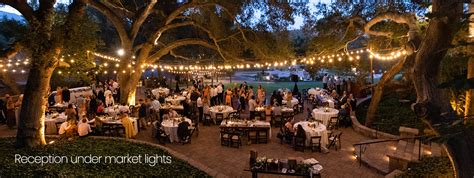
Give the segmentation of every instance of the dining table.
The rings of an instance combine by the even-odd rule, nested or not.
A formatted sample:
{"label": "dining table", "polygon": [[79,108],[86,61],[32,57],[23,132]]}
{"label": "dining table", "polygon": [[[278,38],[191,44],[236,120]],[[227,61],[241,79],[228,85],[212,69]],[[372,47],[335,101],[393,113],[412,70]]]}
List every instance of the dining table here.
{"label": "dining table", "polygon": [[310,145],[311,139],[311,137],[317,136],[321,136],[321,142],[320,142],[322,147],[326,148],[328,143],[328,135],[326,125],[322,124],[318,122],[302,121],[295,123],[294,126],[295,130],[298,126],[299,125],[301,125],[304,130],[306,134],[306,145]]}
{"label": "dining table", "polygon": [[179,142],[180,140],[178,134],[178,124],[182,122],[180,121],[184,118],[184,122],[188,122],[190,126],[191,124],[192,126],[192,122],[189,118],[182,117],[178,117],[176,118],[166,119],[162,121],[161,125],[164,131],[167,135],[169,135],[170,142]]}
{"label": "dining table", "polygon": [[152,94],[156,97],[160,96],[158,95],[162,95],[166,96],[169,95],[170,91],[168,88],[165,88],[161,87],[159,88],[158,88],[151,90]]}
{"label": "dining table", "polygon": [[251,130],[266,130],[268,134],[269,137],[267,138],[271,138],[271,127],[270,122],[266,121],[254,120],[239,120],[231,119],[227,119],[223,121],[222,120],[220,127],[221,128],[231,128],[235,129],[237,128],[240,130],[250,131]]}
{"label": "dining table", "polygon": [[58,129],[59,129],[56,124],[62,123],[66,121],[67,119],[67,117],[64,112],[62,113],[55,113],[46,115],[44,122],[45,124],[45,129],[44,133],[48,135],[53,135],[58,134]]}
{"label": "dining table", "polygon": [[210,116],[211,114],[211,119],[216,120],[216,114],[218,113],[222,113],[224,118],[228,118],[228,117],[230,113],[236,111],[230,106],[224,105],[220,105],[218,106],[214,106],[209,108]]}
{"label": "dining table", "polygon": [[[121,120],[116,118],[117,117],[113,117],[107,116],[109,117],[98,117],[94,119],[89,121],[90,122],[95,122],[95,119],[101,119],[99,120],[103,123],[101,124],[119,125],[122,125],[122,121]],[[133,128],[134,126],[135,133],[138,133],[138,118],[136,117],[128,117],[132,120]]]}
{"label": "dining table", "polygon": [[[294,97],[293,97],[291,101],[292,105],[295,106],[299,103],[298,99]],[[285,105],[286,105],[287,101],[288,100],[283,99],[285,100],[282,100],[282,104]]]}
{"label": "dining table", "polygon": [[165,102],[170,103],[174,105],[179,105],[182,101],[186,100],[186,97],[184,96],[177,95],[173,96],[170,96],[166,98],[165,97]]}
{"label": "dining table", "polygon": [[328,125],[331,117],[337,117],[339,112],[337,109],[326,107],[322,108],[317,108],[313,109],[312,114],[313,118],[316,120],[321,120],[324,125]]}

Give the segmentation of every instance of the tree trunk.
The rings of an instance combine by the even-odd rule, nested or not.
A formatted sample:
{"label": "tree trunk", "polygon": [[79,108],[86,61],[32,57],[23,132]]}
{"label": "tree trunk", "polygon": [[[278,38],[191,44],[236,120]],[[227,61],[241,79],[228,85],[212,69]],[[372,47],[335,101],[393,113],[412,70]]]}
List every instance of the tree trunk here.
{"label": "tree trunk", "polygon": [[[474,89],[470,89],[466,91],[465,111],[464,116],[467,117],[465,118],[474,116]],[[474,78],[474,57],[471,57],[468,62],[468,68],[467,79],[471,79]]]}
{"label": "tree trunk", "polygon": [[15,80],[12,79],[7,73],[3,72],[1,73],[0,74],[0,79],[5,86],[9,88],[13,95],[16,95],[21,94],[21,91],[19,87],[15,81]]}
{"label": "tree trunk", "polygon": [[17,134],[16,147],[32,147],[38,145],[45,145],[46,143],[44,137],[44,116],[46,108],[50,80],[54,67],[32,67],[29,72],[28,79],[21,108],[19,123]]}
{"label": "tree trunk", "polygon": [[136,88],[138,84],[142,74],[142,71],[138,66],[134,73],[121,73],[119,74],[120,94],[120,103],[134,104],[135,102]]}
{"label": "tree trunk", "polygon": [[[465,113],[463,114],[467,117],[472,116],[474,116],[474,98],[473,100],[474,94],[474,89],[469,89],[466,93]],[[471,2],[469,5],[469,12],[467,13],[471,13],[470,17],[469,29],[469,33],[470,39],[469,37],[470,42],[474,42],[474,15],[471,14],[474,14],[474,0],[471,0]],[[474,78],[474,57],[471,56],[468,62],[467,75],[467,79],[469,79]],[[471,46],[470,48],[472,52],[473,47]]]}
{"label": "tree trunk", "polygon": [[[459,23],[462,12],[462,2],[459,0],[434,0],[432,6],[433,14],[437,15],[431,19],[428,26],[424,40],[417,54],[414,66],[414,79],[413,81],[417,95],[417,103],[412,106],[418,116],[426,116],[430,121],[430,126],[446,125],[446,120],[445,113],[453,113],[448,100],[441,89],[436,88],[440,63],[444,57],[449,46],[453,38],[454,30]],[[448,153],[453,163],[457,177],[470,177],[474,176],[474,153],[472,150],[474,147],[474,128],[470,127],[464,127],[462,133],[453,138],[449,139],[447,143],[447,147]],[[448,134],[445,129],[433,128],[442,135]]]}
{"label": "tree trunk", "polygon": [[395,75],[402,69],[407,58],[413,58],[414,54],[410,56],[406,56],[408,57],[402,59],[389,70],[385,73],[383,75],[380,80],[374,88],[374,90],[369,107],[367,112],[365,125],[367,126],[371,126],[375,120],[375,114],[379,104],[383,96],[383,89],[386,83],[387,83],[392,80]]}

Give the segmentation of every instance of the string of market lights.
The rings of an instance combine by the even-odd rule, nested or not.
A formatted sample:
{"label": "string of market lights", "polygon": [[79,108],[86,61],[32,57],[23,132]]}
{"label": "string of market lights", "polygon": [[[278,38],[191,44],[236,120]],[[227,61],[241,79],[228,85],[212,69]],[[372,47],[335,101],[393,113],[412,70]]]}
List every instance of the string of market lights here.
{"label": "string of market lights", "polygon": [[[298,59],[270,62],[251,64],[223,65],[190,65],[186,66],[182,65],[154,64],[141,64],[142,73],[146,70],[150,70],[154,73],[154,70],[159,70],[177,74],[185,74],[185,71],[197,72],[203,70],[214,73],[223,70],[246,69],[257,69],[275,67],[283,67],[300,64],[312,65],[317,62],[324,63],[332,63],[336,60],[340,62],[344,59],[351,61],[361,59],[360,55],[367,53],[369,54],[369,58],[373,59],[373,58],[384,61],[394,60],[407,54],[406,50],[401,48],[397,49],[383,50],[389,52],[378,53],[366,48],[354,50],[327,55],[316,55],[312,57],[306,57],[302,59]],[[107,62],[100,63],[94,63],[98,66],[107,67],[107,68],[114,67],[118,69],[109,71],[108,70],[96,71],[92,73],[98,74],[101,73],[106,74],[111,73],[115,74],[120,73],[125,73],[129,72],[133,73],[137,72],[132,68],[136,63],[133,61],[127,65],[128,70],[117,71],[120,66],[120,58],[115,57],[95,52],[87,51],[87,54],[91,54],[96,57],[110,61],[112,65]],[[15,61],[10,59],[7,61],[0,61],[0,72],[22,73],[26,73],[28,66],[30,62],[28,58],[22,60],[18,59]],[[67,62],[74,63],[74,59],[71,59]],[[64,56],[62,56],[60,60],[65,61]],[[63,73],[60,69],[57,73],[61,74]],[[85,74],[89,74],[89,72],[84,72]]]}

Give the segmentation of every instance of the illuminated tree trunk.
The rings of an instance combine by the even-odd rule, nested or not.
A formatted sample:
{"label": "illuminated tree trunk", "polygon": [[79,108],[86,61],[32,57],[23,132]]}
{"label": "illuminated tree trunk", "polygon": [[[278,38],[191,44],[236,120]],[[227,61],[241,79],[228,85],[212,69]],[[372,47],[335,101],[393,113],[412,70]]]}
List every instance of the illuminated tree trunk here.
{"label": "illuminated tree trunk", "polygon": [[49,85],[51,76],[54,69],[53,67],[40,66],[42,67],[34,67],[30,69],[27,83],[21,108],[22,108],[20,115],[16,146],[19,147],[32,147],[38,145],[45,145],[46,143],[44,137],[44,115],[46,107]]}
{"label": "illuminated tree trunk", "polygon": [[[472,116],[470,117],[474,116],[474,89],[469,89],[466,93],[465,113],[463,114],[467,117]],[[474,15],[471,14],[474,14],[474,0],[472,0],[470,4],[469,5],[470,20],[469,29],[469,39],[471,43],[474,42]],[[474,57],[472,56],[471,56],[468,62],[468,68],[467,66],[468,71],[467,75],[467,79],[471,79],[474,78]],[[472,46],[470,47],[471,51],[474,50]]]}
{"label": "illuminated tree trunk", "polygon": [[[432,11],[435,16],[431,18],[423,41],[417,54],[414,66],[413,81],[417,95],[417,102],[413,107],[417,116],[426,116],[430,122],[430,126],[434,128],[440,135],[452,134],[449,130],[437,128],[440,125],[446,125],[450,120],[450,113],[453,113],[448,100],[443,91],[437,88],[438,82],[438,73],[441,62],[450,46],[456,27],[460,21],[462,13],[462,0],[433,0]],[[463,127],[460,134],[450,138],[447,143],[447,150],[455,168],[455,171],[458,177],[470,177],[474,176],[474,127]]]}

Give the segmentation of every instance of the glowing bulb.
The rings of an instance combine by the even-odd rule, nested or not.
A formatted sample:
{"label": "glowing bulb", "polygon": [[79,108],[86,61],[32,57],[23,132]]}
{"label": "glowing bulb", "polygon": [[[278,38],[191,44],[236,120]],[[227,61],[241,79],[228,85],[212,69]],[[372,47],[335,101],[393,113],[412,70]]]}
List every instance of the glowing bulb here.
{"label": "glowing bulb", "polygon": [[106,63],[102,64],[106,67],[108,66],[108,63]]}
{"label": "glowing bulb", "polygon": [[119,49],[118,51],[117,49],[117,53],[119,56],[123,56],[125,54],[125,50],[123,49]]}

